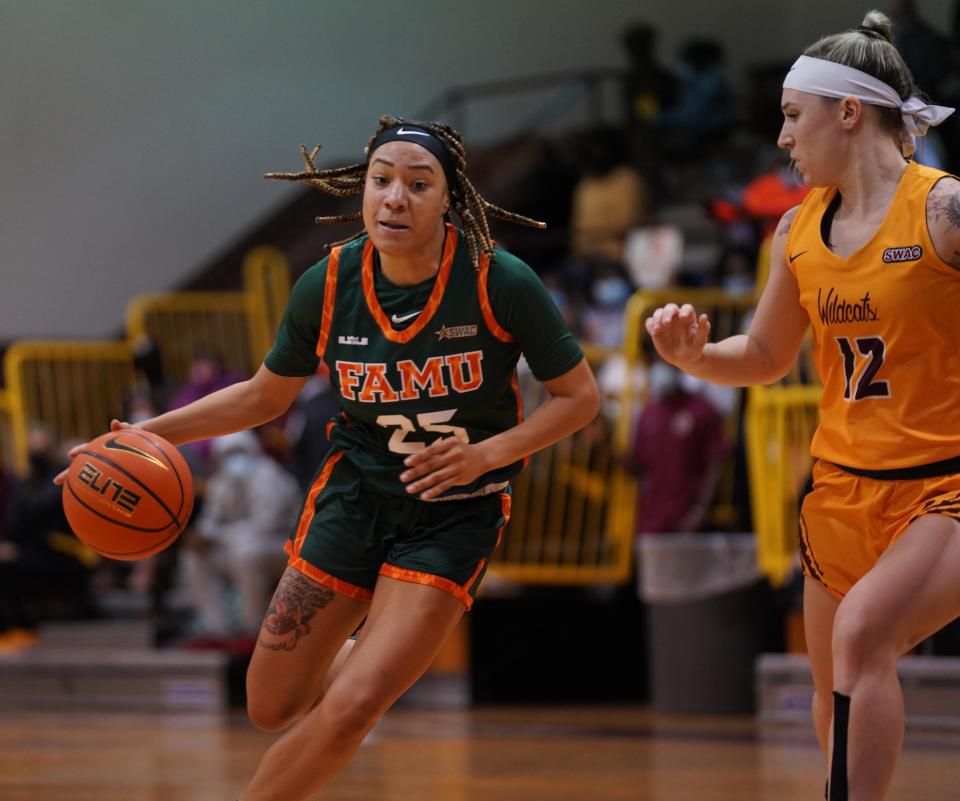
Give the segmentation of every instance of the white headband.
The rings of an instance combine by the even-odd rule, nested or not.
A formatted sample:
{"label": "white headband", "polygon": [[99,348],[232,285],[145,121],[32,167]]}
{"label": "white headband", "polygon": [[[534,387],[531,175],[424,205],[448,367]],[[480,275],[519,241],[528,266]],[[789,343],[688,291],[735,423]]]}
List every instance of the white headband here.
{"label": "white headband", "polygon": [[783,88],[796,90],[833,98],[854,97],[868,104],[900,109],[906,127],[915,136],[924,136],[929,127],[938,125],[954,112],[954,108],[927,104],[915,95],[903,101],[894,89],[887,84],[860,70],[831,61],[801,55],[784,78]]}

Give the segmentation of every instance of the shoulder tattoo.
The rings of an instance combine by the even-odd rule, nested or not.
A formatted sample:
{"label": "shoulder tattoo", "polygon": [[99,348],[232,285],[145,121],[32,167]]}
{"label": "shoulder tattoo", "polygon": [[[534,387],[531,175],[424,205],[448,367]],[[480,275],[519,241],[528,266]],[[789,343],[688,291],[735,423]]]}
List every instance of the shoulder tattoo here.
{"label": "shoulder tattoo", "polygon": [[299,641],[310,633],[309,623],[318,611],[324,608],[336,597],[336,593],[325,587],[318,585],[289,567],[283,575],[272,599],[263,623],[258,640],[258,646],[273,650],[293,651]]}
{"label": "shoulder tattoo", "polygon": [[956,268],[960,268],[960,235],[960,184],[956,181],[941,181],[931,191],[928,197],[927,208],[927,214],[928,224],[934,224],[946,234],[953,250],[952,256],[946,260]]}
{"label": "shoulder tattoo", "polygon": [[960,194],[954,191],[935,191],[929,197],[928,209],[933,221],[940,222],[945,222],[954,228],[960,229]]}
{"label": "shoulder tattoo", "polygon": [[783,215],[776,231],[776,236],[786,236],[790,229],[793,220],[800,207],[794,207],[788,211]]}

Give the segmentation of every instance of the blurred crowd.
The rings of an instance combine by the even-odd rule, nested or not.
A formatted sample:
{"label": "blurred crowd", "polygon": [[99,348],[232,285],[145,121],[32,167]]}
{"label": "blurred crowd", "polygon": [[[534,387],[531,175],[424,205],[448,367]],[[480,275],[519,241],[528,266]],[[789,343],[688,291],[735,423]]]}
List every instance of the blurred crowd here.
{"label": "blurred crowd", "polygon": [[[670,286],[712,288],[752,298],[764,279],[762,248],[781,215],[806,195],[784,152],[777,149],[780,83],[790,61],[751,69],[747,86],[735,84],[728,72],[723,42],[698,36],[682,43],[671,65],[660,61],[656,28],[641,22],[624,29],[621,43],[630,64],[622,79],[622,121],[548,140],[532,138],[508,146],[493,181],[511,179],[494,193],[519,212],[547,221],[551,231],[537,239],[505,230],[502,243],[537,269],[567,324],[590,349],[605,401],[594,434],[606,443],[622,415],[629,416],[629,446],[618,458],[641,482],[636,531],[643,534],[750,528],[739,393],[688,378],[646,351],[643,368],[627,370],[622,355],[626,304],[635,292]],[[250,650],[270,592],[284,566],[283,543],[296,521],[304,493],[329,446],[324,427],[338,407],[327,375],[318,371],[287,415],[263,428],[182,448],[198,487],[198,502],[187,530],[175,546],[150,559],[129,563],[102,561],[70,534],[52,478],[62,469],[68,445],[40,425],[30,429],[28,441],[29,469],[23,476],[0,473],[0,651],[30,643],[37,623],[48,617],[96,617],[111,594],[135,593],[155,620],[158,639],[202,647]],[[937,31],[920,16],[912,0],[898,0],[891,11],[897,41],[920,86],[938,103],[960,106],[960,12],[951,31]],[[129,397],[124,416],[133,424],[239,380],[213,352],[196,352],[186,381],[174,386],[161,375],[156,350],[146,341],[136,356],[141,382]],[[958,172],[960,125],[952,118],[927,136],[918,156],[924,163]],[[720,521],[710,513],[725,466],[741,492],[738,517]],[[626,381],[642,401],[622,410],[620,401]]]}

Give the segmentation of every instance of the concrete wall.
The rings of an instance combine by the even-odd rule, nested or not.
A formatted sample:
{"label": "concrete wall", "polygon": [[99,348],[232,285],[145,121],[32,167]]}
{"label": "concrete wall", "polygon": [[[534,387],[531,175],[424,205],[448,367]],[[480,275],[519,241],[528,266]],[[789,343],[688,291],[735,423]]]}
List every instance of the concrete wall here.
{"label": "concrete wall", "polygon": [[[292,190],[260,179],[265,170],[299,169],[297,145],[323,143],[323,159],[357,158],[380,113],[413,115],[448,86],[551,71],[624,64],[618,34],[629,21],[648,20],[662,29],[661,59],[670,62],[679,43],[690,35],[714,35],[727,44],[734,76],[747,64],[788,57],[819,34],[857,24],[865,7],[854,0],[725,0],[721,3],[702,0],[485,0],[478,2],[315,0],[232,0],[0,0],[0,341],[24,336],[104,336],[120,327],[126,302],[136,293],[172,287]],[[494,137],[550,99],[540,96],[513,103],[479,105],[470,112],[468,135],[474,140]],[[920,7],[931,23],[946,26],[952,0],[921,0]]]}

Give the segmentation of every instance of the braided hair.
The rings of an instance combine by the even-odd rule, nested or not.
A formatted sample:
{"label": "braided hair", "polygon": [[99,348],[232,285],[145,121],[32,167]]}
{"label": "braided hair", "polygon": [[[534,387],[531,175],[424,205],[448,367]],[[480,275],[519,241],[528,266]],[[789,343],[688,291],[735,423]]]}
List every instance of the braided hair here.
{"label": "braided hair", "polygon": [[[519,224],[546,229],[545,223],[506,210],[484,199],[466,176],[466,159],[463,141],[459,133],[450,126],[436,122],[418,122],[390,116],[381,116],[378,129],[367,145],[368,149],[380,133],[401,124],[415,125],[429,131],[445,145],[454,163],[455,175],[453,185],[448,186],[451,206],[461,219],[474,267],[479,268],[481,255],[491,256],[493,252],[493,241],[489,231],[488,215]],[[320,148],[318,144],[309,154],[305,146],[301,145],[301,154],[306,164],[306,171],[295,173],[265,173],[265,179],[303,182],[337,198],[362,195],[366,183],[367,163],[362,162],[343,167],[319,170],[314,163]],[[331,224],[363,220],[361,211],[337,215],[316,217],[316,223]],[[361,231],[335,245],[345,244],[362,236],[365,231]]]}

